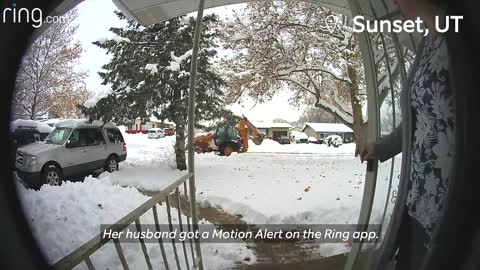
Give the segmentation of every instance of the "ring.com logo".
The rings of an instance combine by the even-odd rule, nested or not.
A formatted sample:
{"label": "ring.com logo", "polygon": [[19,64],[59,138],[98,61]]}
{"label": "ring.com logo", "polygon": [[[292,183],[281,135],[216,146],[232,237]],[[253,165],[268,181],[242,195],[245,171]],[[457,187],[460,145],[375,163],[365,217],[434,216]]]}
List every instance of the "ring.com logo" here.
{"label": "ring.com logo", "polygon": [[4,23],[31,23],[34,28],[39,28],[45,23],[49,24],[52,23],[60,23],[65,22],[66,18],[59,16],[49,16],[43,17],[43,11],[39,8],[28,9],[26,8],[18,8],[16,3],[12,3],[10,7],[5,8],[2,12],[2,17],[1,21]]}

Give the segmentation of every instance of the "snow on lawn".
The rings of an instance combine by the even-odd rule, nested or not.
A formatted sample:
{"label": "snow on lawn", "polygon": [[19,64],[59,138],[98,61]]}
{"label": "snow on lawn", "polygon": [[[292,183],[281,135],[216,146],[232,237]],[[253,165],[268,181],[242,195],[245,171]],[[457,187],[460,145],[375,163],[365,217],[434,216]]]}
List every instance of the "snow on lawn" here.
{"label": "snow on lawn", "polygon": [[[201,206],[217,206],[232,215],[240,215],[245,222],[252,224],[276,223],[293,224],[353,224],[357,222],[362,198],[366,166],[353,156],[354,144],[346,144],[337,148],[313,144],[300,144],[282,145],[266,139],[260,146],[251,145],[248,153],[234,153],[229,158],[211,153],[196,155],[196,171],[197,197]],[[113,223],[149,199],[133,188],[149,190],[161,190],[186,173],[175,170],[173,152],[174,136],[149,140],[146,134],[124,134],[128,153],[126,161],[122,162],[118,172],[101,174],[99,179],[87,178],[84,183],[66,183],[60,187],[43,186],[38,192],[18,186],[26,211],[34,231],[51,262],[56,261],[90,239],[99,232],[99,225]],[[251,263],[255,263],[255,255],[243,244],[204,244],[202,248],[206,269],[223,269],[228,268],[248,257]],[[132,269],[145,269],[145,262],[138,244],[122,244]],[[93,256],[94,263],[103,266],[119,265],[113,245],[109,244],[102,248],[98,255]],[[318,250],[323,257],[349,251],[343,244],[322,244]],[[162,263],[158,245],[148,245],[149,253],[156,266]],[[378,220],[385,199],[378,197],[374,206],[374,220]],[[378,176],[377,188],[387,188],[388,177]],[[380,166],[379,175],[387,175],[391,169],[388,165]],[[142,218],[142,223],[153,223],[152,214],[146,213]]]}
{"label": "snow on lawn", "polygon": [[355,144],[353,143],[345,144],[341,146],[337,147],[330,146],[330,147],[325,144],[312,144],[308,143],[296,144],[286,144],[282,145],[275,141],[268,139],[263,141],[261,145],[255,145],[251,140],[250,142],[248,152],[267,153],[294,153],[311,154],[340,155],[348,155],[353,156],[355,149]]}
{"label": "snow on lawn", "polygon": [[[213,153],[200,154],[196,155],[196,171],[197,199],[202,206],[215,206],[223,209],[230,214],[241,215],[244,221],[251,224],[279,223],[292,224],[355,224],[358,220],[363,192],[366,165],[360,163],[359,159],[354,157],[355,144],[346,144],[337,148],[314,144],[299,144],[281,145],[271,140],[266,140],[258,147],[251,142],[248,153],[234,153],[229,157],[219,156]],[[99,177],[123,185],[135,186],[140,189],[156,190],[164,188],[182,174],[169,165],[172,161],[174,137],[168,137],[157,139],[149,139],[143,134],[124,134],[128,149],[128,156],[118,172],[111,174],[104,174]],[[348,251],[341,243],[333,246],[326,245],[321,250],[323,256],[333,255]],[[383,203],[374,204],[375,220],[379,220],[378,215],[382,214]],[[387,178],[377,183],[378,189],[388,185]],[[379,174],[389,173],[389,166],[381,166]]]}
{"label": "snow on lawn", "polygon": [[[83,183],[66,182],[61,187],[44,186],[38,191],[26,189],[20,184],[16,185],[28,220],[32,228],[33,232],[50,263],[54,263],[82,245],[99,233],[101,224],[111,224],[117,221],[149,199],[134,188],[127,188],[112,184],[111,182],[87,177]],[[255,262],[255,255],[241,243],[234,243],[222,244],[208,243],[202,245],[202,251],[207,269],[225,269],[233,266],[237,262],[243,261],[248,257],[251,263]],[[119,269],[120,265],[114,245],[110,241],[91,257],[93,262],[97,269]],[[146,269],[146,264],[139,243],[122,243],[122,247],[129,265],[131,269]],[[164,264],[158,243],[150,243],[147,247],[154,269],[162,268]],[[165,242],[167,257],[170,267],[174,267],[175,257],[171,243]],[[140,218],[141,224],[154,224],[153,213],[150,209]],[[166,207],[157,207],[160,222],[167,223]],[[177,248],[180,256],[180,263],[184,264],[181,244],[177,242]],[[176,210],[172,208],[173,214],[172,222],[177,223]],[[75,269],[86,269],[86,265],[81,264]],[[183,216],[183,221],[187,217]]]}
{"label": "snow on lawn", "polygon": [[[252,143],[248,153],[234,153],[229,157],[219,156],[213,153],[200,154],[196,155],[196,179],[198,199],[202,204],[217,206],[232,214],[239,214],[243,216],[243,220],[249,223],[351,223],[357,222],[363,188],[365,165],[360,163],[354,156],[354,144],[343,145],[337,148],[314,144],[301,144],[281,145],[274,141],[266,140],[259,147]],[[99,177],[123,185],[135,186],[140,189],[158,190],[163,188],[183,174],[167,165],[173,152],[174,136],[157,139],[148,139],[145,134],[125,134],[128,151],[127,159],[121,166],[121,170],[112,174],[103,174]]]}

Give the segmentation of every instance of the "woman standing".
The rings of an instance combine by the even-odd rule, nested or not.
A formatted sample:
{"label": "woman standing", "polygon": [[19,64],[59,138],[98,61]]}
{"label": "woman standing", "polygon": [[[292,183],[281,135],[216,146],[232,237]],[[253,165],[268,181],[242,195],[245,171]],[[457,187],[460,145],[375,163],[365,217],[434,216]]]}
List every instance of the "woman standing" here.
{"label": "woman standing", "polygon": [[392,218],[392,230],[384,242],[385,250],[378,269],[384,269],[388,259],[392,258],[394,251],[399,247],[396,269],[403,270],[420,268],[429,248],[430,240],[441,215],[451,178],[454,150],[455,116],[454,95],[450,82],[449,63],[446,37],[436,31],[435,23],[436,17],[445,19],[444,5],[440,1],[426,0],[395,0],[404,15],[409,18],[420,17],[428,29],[429,34],[422,43],[401,94],[401,100],[402,124],[378,143],[364,146],[359,153],[362,160],[378,159],[383,162],[401,152],[403,161],[401,173],[401,181],[399,185],[399,200],[396,206],[397,219]]}

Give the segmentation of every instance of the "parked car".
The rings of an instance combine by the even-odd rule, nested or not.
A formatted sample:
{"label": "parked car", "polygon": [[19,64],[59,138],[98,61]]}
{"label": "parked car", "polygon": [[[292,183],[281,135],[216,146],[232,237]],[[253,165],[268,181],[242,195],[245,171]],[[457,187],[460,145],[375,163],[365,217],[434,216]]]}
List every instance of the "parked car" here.
{"label": "parked car", "polygon": [[307,135],[303,132],[296,131],[292,131],[291,134],[291,139],[292,143],[297,143],[295,144],[304,143],[308,143],[308,135]]}
{"label": "parked car", "polygon": [[15,171],[15,161],[17,148],[28,144],[40,142],[40,141],[44,140],[53,129],[53,128],[45,124],[38,121],[18,119],[11,122],[10,124],[11,140],[12,157],[13,167]]}
{"label": "parked car", "polygon": [[156,139],[165,137],[164,131],[162,129],[158,128],[153,128],[149,130],[148,137],[150,139]]}
{"label": "parked car", "polygon": [[41,141],[45,139],[50,133],[54,128],[40,121],[28,120],[18,119],[10,122],[10,130],[12,134],[13,140],[15,140],[17,146],[22,146],[27,144]]}
{"label": "parked car", "polygon": [[320,143],[319,140],[314,137],[310,136],[308,138],[308,143],[318,144]]}
{"label": "parked car", "polygon": [[16,162],[15,164],[19,178],[28,186],[33,188],[37,188],[44,184],[57,185],[61,185],[64,179],[71,179],[82,178],[100,169],[112,172],[119,169],[119,162],[126,160],[127,155],[127,151],[124,139],[119,129],[112,123],[105,123],[97,121],[89,123],[85,120],[66,120],[56,124],[54,129],[45,139],[42,143],[31,144],[18,148],[16,156]]}
{"label": "parked car", "polygon": [[278,138],[278,142],[281,144],[290,144],[290,138],[287,136],[281,136]]}
{"label": "parked car", "polygon": [[172,128],[166,128],[162,131],[164,131],[165,136],[171,136],[175,135],[175,130]]}
{"label": "parked car", "polygon": [[338,135],[331,135],[329,136],[328,136],[324,139],[324,143],[328,145],[326,146],[332,146],[337,147],[341,146],[343,142],[342,143],[342,138]]}

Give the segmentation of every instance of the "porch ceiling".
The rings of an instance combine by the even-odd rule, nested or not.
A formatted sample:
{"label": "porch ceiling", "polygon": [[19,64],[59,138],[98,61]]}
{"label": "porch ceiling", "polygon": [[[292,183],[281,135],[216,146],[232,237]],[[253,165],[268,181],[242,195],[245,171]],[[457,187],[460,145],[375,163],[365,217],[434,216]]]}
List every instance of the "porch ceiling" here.
{"label": "porch ceiling", "polygon": [[[137,20],[144,25],[148,25],[189,13],[197,10],[199,1],[197,0],[113,0],[119,9],[133,19]],[[372,16],[371,6],[373,7],[378,17],[382,17],[388,14],[398,14],[398,8],[393,4],[393,0],[353,0],[352,3],[358,3],[361,10],[367,16]],[[346,15],[351,15],[348,0],[308,0],[306,1],[316,3]],[[255,1],[257,0],[205,0],[205,9],[221,6]]]}
{"label": "porch ceiling", "polygon": [[[166,20],[198,10],[199,0],[112,0],[119,9],[128,17],[136,20],[145,26]],[[393,4],[393,0],[305,0],[309,2],[316,3],[346,15],[351,16],[349,2],[352,2],[366,18],[374,18],[372,8],[378,18],[387,19],[402,19],[397,6]],[[257,1],[259,0],[205,0],[205,9],[227,5]],[[413,48],[410,36],[407,34],[400,33],[398,37],[401,44],[410,48]],[[415,36],[417,42],[419,37]]]}

